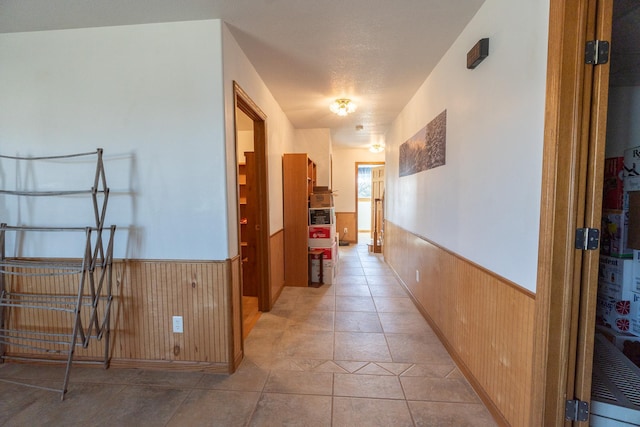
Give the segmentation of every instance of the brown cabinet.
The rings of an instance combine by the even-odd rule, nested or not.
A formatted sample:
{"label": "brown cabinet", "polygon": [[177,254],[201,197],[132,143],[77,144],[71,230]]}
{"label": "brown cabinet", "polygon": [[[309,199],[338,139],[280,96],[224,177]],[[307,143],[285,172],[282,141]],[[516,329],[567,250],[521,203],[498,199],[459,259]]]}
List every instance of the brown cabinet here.
{"label": "brown cabinet", "polygon": [[308,157],[306,153],[283,154],[283,198],[284,220],[284,248],[285,286],[308,286],[308,205],[309,195],[316,184],[316,165]]}
{"label": "brown cabinet", "polygon": [[240,229],[241,251],[243,275],[243,296],[258,296],[257,255],[257,235],[256,231],[257,219],[256,213],[257,205],[257,200],[255,172],[255,152],[245,152],[245,163],[239,163],[239,197],[240,219]]}

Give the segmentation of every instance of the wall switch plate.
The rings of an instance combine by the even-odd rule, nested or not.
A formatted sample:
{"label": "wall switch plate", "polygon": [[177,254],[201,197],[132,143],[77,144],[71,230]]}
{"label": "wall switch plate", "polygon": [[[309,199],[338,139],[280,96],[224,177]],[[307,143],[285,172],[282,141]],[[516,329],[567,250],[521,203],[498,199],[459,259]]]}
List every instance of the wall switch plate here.
{"label": "wall switch plate", "polygon": [[181,316],[173,316],[173,332],[176,333],[183,333],[183,317]]}
{"label": "wall switch plate", "polygon": [[416,282],[420,282],[420,274],[419,270],[416,270]]}

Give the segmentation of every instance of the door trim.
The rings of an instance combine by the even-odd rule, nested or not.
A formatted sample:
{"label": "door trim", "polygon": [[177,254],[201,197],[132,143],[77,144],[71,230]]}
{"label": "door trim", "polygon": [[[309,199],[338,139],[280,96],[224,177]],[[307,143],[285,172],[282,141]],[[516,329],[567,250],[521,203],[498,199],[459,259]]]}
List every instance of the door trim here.
{"label": "door trim", "polygon": [[[594,66],[587,66],[586,72],[589,76],[590,86],[585,89],[590,89],[589,106],[589,116],[584,118],[589,121],[588,150],[585,183],[585,227],[601,229],[604,165],[606,138],[610,63]],[[598,287],[599,251],[586,251],[583,257],[581,286],[579,300],[579,311],[576,339],[576,356],[575,371],[569,373],[570,378],[574,381],[573,397],[586,402],[591,402],[592,374],[597,291]],[[595,0],[595,11],[588,16],[594,21],[589,26],[590,39],[610,41],[613,19],[613,0]]]}
{"label": "door trim", "polygon": [[576,308],[579,300],[582,263],[582,252],[574,249],[574,230],[585,223],[586,192],[588,156],[590,89],[587,94],[584,89],[591,86],[584,62],[584,47],[589,28],[593,23],[595,0],[550,0],[548,57],[543,156],[540,232],[539,241],[534,340],[531,425],[563,425],[564,421],[564,406],[568,389],[572,389],[575,376],[576,331],[579,312]]}
{"label": "door trim", "polygon": [[269,241],[269,207],[268,203],[269,197],[268,191],[267,136],[266,121],[267,117],[235,80],[233,84],[234,96],[234,107],[239,109],[252,119],[254,123],[254,150],[255,154],[258,207],[257,218],[258,227],[256,252],[257,256],[257,276],[259,277],[258,300],[260,311],[271,311],[271,275]]}

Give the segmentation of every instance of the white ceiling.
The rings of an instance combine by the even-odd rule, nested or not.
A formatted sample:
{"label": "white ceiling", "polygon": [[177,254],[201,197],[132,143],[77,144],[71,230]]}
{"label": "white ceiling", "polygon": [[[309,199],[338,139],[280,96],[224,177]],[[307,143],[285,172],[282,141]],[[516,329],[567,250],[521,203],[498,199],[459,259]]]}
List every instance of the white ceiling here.
{"label": "white ceiling", "polygon": [[[0,0],[0,32],[17,32],[220,18],[227,23],[232,33],[288,117],[296,128],[330,128],[334,145],[365,146],[372,140],[380,138],[485,0],[201,0]],[[338,117],[329,112],[328,106],[331,100],[346,96],[357,102],[358,110],[348,117]],[[365,128],[356,132],[355,126],[361,124]],[[460,58],[462,67],[467,58]]]}

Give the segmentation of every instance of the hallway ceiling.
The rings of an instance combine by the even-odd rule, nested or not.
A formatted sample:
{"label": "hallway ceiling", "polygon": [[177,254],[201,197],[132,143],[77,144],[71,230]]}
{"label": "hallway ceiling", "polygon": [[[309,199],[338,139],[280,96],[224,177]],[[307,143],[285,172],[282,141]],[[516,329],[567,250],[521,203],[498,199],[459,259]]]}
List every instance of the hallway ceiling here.
{"label": "hallway ceiling", "polygon": [[[485,0],[328,0],[322,1],[276,0],[0,0],[0,32],[19,32],[208,19],[223,19],[295,128],[330,128],[335,146],[363,147],[382,137],[390,125],[480,7]],[[329,102],[342,97],[352,98],[357,104],[359,110],[347,117],[337,117],[328,110]],[[356,132],[355,125],[363,125],[363,130]],[[465,66],[466,58],[460,58],[461,66]]]}

